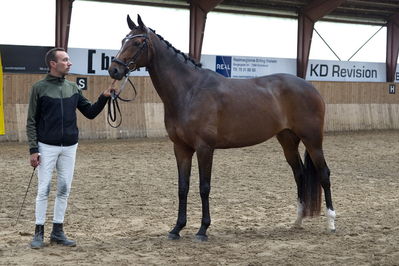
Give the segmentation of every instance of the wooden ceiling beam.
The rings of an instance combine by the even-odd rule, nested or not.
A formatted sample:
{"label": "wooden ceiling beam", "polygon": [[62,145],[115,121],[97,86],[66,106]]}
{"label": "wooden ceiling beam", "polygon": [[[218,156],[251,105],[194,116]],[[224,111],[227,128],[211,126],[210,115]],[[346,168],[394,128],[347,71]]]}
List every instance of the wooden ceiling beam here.
{"label": "wooden ceiling beam", "polygon": [[191,3],[190,4],[190,19],[189,42],[189,55],[198,62],[200,61],[204,33],[205,29],[206,19],[207,13],[212,10],[216,6],[224,0],[192,0],[187,2]]}
{"label": "wooden ceiling beam", "polygon": [[387,26],[387,39],[386,62],[386,82],[394,82],[395,80],[399,47],[399,12],[391,17],[388,21]]}
{"label": "wooden ceiling beam", "polygon": [[299,13],[298,18],[297,59],[297,76],[302,78],[306,78],[306,73],[309,57],[310,50],[313,31],[314,23],[335,9],[340,5],[346,1],[344,0],[313,0],[310,4],[302,9]]}
{"label": "wooden ceiling beam", "polygon": [[69,33],[70,27],[72,9],[73,1],[75,0],[56,0],[56,31],[55,36],[56,34],[55,43],[55,47],[61,47],[67,50],[68,46]]}

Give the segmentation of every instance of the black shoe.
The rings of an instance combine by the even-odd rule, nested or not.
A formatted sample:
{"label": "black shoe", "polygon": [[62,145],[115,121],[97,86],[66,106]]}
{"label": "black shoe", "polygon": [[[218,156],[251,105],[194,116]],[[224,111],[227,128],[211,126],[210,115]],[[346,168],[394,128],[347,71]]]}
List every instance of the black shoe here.
{"label": "black shoe", "polygon": [[31,248],[34,249],[39,249],[43,247],[44,247],[44,225],[36,225],[35,230],[35,234],[33,239],[31,243]]}
{"label": "black shoe", "polygon": [[51,233],[50,239],[50,243],[54,243],[59,244],[66,246],[72,247],[76,246],[76,242],[72,240],[67,239],[63,231],[63,224],[61,223],[53,223],[53,229]]}

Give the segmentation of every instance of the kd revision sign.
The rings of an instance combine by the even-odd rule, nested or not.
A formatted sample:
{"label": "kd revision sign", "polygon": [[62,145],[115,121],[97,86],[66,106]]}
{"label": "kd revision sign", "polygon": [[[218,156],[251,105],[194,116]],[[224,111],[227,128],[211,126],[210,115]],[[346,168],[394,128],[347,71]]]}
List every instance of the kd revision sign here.
{"label": "kd revision sign", "polygon": [[386,75],[386,71],[385,64],[381,63],[361,62],[335,61],[319,60],[309,60],[306,79],[316,81],[340,81],[363,82],[385,82]]}

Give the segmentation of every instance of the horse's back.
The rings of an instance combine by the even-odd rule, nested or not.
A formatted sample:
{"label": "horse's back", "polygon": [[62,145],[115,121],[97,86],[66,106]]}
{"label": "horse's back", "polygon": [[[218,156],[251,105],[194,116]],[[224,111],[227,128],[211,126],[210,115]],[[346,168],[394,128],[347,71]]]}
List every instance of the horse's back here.
{"label": "horse's back", "polygon": [[259,77],[254,79],[257,85],[261,86],[265,89],[274,91],[276,93],[281,93],[287,96],[298,96],[307,95],[305,96],[313,95],[319,99],[321,99],[319,92],[315,89],[313,85],[307,81],[303,79],[293,75],[284,73],[277,73],[279,74],[274,74],[266,76]]}
{"label": "horse's back", "polygon": [[[290,129],[298,133],[298,135],[305,134],[310,130],[319,132],[323,130],[325,109],[325,104],[320,94],[312,84],[303,79],[290,74],[281,73],[245,80],[233,80],[230,82],[243,86],[239,91],[245,91],[245,99],[239,100],[246,102],[247,106],[256,119],[254,119],[257,125],[263,126],[263,128],[269,127],[268,132],[276,134],[285,129]],[[261,117],[263,117],[264,125],[263,125]]]}
{"label": "horse's back", "polygon": [[324,114],[324,102],[320,94],[312,84],[301,78],[290,74],[280,73],[276,74],[255,78],[256,84],[265,90],[269,91],[274,95],[276,100],[285,108],[293,108],[298,109],[297,111],[301,113],[308,111],[309,112],[320,112]]}
{"label": "horse's back", "polygon": [[301,78],[288,74],[275,74],[273,75],[261,77],[257,79],[257,83],[267,90],[271,90],[275,98],[286,121],[284,128],[290,129],[300,136],[311,134],[322,134],[324,124],[325,104],[320,94],[314,86],[310,83]]}

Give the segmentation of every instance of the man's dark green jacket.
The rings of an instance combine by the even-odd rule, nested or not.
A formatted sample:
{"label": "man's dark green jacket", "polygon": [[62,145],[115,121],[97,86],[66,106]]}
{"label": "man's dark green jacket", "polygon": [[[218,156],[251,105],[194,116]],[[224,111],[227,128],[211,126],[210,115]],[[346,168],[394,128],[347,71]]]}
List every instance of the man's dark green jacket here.
{"label": "man's dark green jacket", "polygon": [[77,123],[76,108],[87,118],[94,119],[102,110],[107,102],[108,98],[102,94],[98,98],[97,102],[93,104],[83,96],[81,91],[75,83],[69,81],[64,78],[56,77],[49,74],[43,79],[33,85],[30,94],[27,122],[27,135],[29,144],[30,154],[38,152],[38,141],[50,145],[66,146],[75,145],[78,141],[79,131],[77,127]]}

